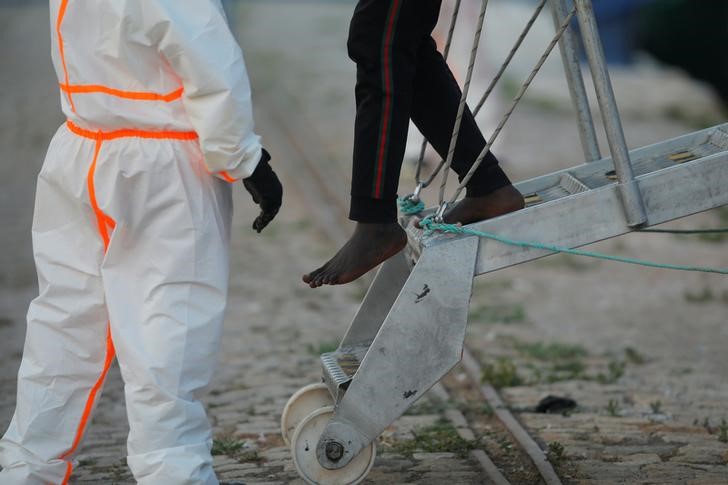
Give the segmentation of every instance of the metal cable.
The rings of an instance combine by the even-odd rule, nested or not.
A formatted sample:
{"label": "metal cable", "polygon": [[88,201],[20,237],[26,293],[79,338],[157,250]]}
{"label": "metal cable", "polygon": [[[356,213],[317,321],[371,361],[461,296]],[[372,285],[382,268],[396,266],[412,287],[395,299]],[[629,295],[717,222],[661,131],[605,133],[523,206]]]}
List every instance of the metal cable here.
{"label": "metal cable", "polygon": [[[417,164],[415,179],[417,185],[423,184],[421,185],[427,188],[439,171],[444,161],[441,161],[435,172],[430,176],[427,182],[422,183],[421,178],[421,173],[428,144],[427,138],[423,138],[419,158]],[[451,20],[443,53],[444,60],[447,61],[449,56],[451,46],[462,0],[456,0],[453,13]]]}
{"label": "metal cable", "polygon": [[[547,0],[541,0],[516,42],[480,100],[473,113],[475,118],[510,64],[513,58],[538,17],[545,6]],[[445,159],[441,161],[425,182],[421,180],[421,171],[428,142],[425,138],[422,146],[415,179],[418,187],[425,188],[429,186],[439,173],[445,163]],[[449,36],[445,51],[445,59],[447,59],[451,38]],[[415,201],[419,200],[419,194],[416,194]],[[457,1],[456,8],[459,8],[460,0]],[[454,22],[451,26],[450,36],[454,26]]]}
{"label": "metal cable", "polygon": [[[538,6],[526,25],[524,29],[503,63],[480,100],[477,106],[473,112],[473,117],[477,116],[480,110],[488,99],[513,59],[513,58],[531,29],[546,4],[546,0],[541,0]],[[417,173],[415,177],[418,186],[425,188],[430,185],[445,164],[445,160],[441,160],[424,183],[420,177],[422,166],[425,156],[425,151],[427,148],[427,140],[425,139],[422,144],[422,148],[419,161],[417,165]],[[413,199],[419,200],[419,193],[417,197],[413,197]]]}
{"label": "metal cable", "polygon": [[[458,198],[491,149],[492,145],[498,137],[502,130],[535,77],[538,73],[555,46],[572,20],[576,13],[575,6],[564,20],[542,56],[524,83],[523,83],[519,92],[514,99],[510,107],[501,120],[487,144],[459,185],[454,195],[446,204],[453,204]],[[440,204],[442,213],[443,206],[442,197],[446,180],[446,174],[443,174],[444,183],[441,187],[441,197]]]}
{"label": "metal cable", "polygon": [[514,46],[509,53],[507,57],[494,77],[489,86],[476,107],[473,112],[473,116],[477,116],[477,115],[490,95],[512,60],[527,35],[546,4],[547,0],[541,0],[535,11],[517,40]]}
{"label": "metal cable", "polygon": [[446,161],[444,165],[444,171],[442,175],[442,181],[439,193],[439,204],[442,206],[444,202],[445,192],[449,169],[452,163],[454,155],[456,143],[459,135],[462,119],[466,106],[466,102],[472,77],[475,62],[479,48],[480,42],[488,0],[482,0],[480,12],[476,31],[474,36],[467,73],[456,118]]}

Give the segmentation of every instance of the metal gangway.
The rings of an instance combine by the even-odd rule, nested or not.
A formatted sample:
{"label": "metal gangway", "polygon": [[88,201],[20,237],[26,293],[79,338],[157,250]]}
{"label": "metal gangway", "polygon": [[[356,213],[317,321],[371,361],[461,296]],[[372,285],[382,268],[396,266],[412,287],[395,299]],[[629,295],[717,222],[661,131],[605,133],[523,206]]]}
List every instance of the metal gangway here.
{"label": "metal gangway", "polygon": [[[297,472],[310,484],[352,484],[361,482],[374,464],[377,437],[461,360],[474,277],[554,254],[545,248],[509,245],[467,234],[446,234],[424,230],[410,214],[400,220],[410,239],[407,249],[382,265],[338,349],[321,356],[324,383],[304,387],[291,397],[282,416],[282,434],[291,448]],[[538,241],[547,245],[575,248],[728,204],[728,123],[630,151],[626,142],[598,31],[591,0],[541,0],[474,112],[479,111],[548,2],[557,31],[488,141],[488,146],[450,200],[445,200],[445,185],[468,93],[488,2],[483,0],[450,151],[431,176],[422,181],[420,166],[417,171],[417,184],[409,202],[419,202],[420,193],[442,172],[438,206],[422,213],[437,221],[459,196],[467,181],[488,152],[552,50],[559,44],[567,82],[576,114],[586,163],[518,183],[515,187],[523,194],[528,206],[523,210],[467,226],[473,232],[496,234],[513,240]],[[601,156],[577,49],[581,37],[609,147],[609,157]],[[445,55],[449,50],[461,0],[456,0]]]}

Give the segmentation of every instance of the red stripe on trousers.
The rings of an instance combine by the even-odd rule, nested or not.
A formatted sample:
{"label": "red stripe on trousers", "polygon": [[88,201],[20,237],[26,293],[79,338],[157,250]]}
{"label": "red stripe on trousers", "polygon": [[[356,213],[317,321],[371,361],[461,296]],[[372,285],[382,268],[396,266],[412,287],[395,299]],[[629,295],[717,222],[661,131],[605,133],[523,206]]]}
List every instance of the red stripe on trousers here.
{"label": "red stripe on trousers", "polygon": [[390,12],[390,17],[385,39],[385,45],[390,47],[385,49],[383,63],[385,86],[385,106],[382,123],[381,141],[380,144],[377,165],[377,175],[375,189],[375,199],[381,196],[384,160],[386,155],[386,142],[389,135],[389,126],[391,114],[392,95],[391,92],[391,43],[394,32],[394,22],[399,4],[401,0],[394,0]]}

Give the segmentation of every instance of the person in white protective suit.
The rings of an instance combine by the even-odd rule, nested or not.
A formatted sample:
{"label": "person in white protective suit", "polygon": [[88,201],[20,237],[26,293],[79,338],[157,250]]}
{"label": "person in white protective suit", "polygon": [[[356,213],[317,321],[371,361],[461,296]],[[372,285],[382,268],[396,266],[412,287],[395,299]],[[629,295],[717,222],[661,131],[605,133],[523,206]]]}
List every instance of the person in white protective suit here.
{"label": "person in white protective suit", "polygon": [[38,180],[33,230],[33,244],[41,292],[29,308],[24,353],[18,376],[17,407],[11,423],[0,443],[0,484],[67,484],[74,470],[74,460],[112,361],[117,357],[124,383],[130,429],[127,461],[137,481],[143,484],[217,484],[211,460],[212,433],[197,392],[209,383],[219,347],[227,292],[232,183],[241,179],[262,210],[253,227],[260,232],[272,219],[281,205],[282,188],[253,129],[250,87],[242,54],[227,25],[219,0],[50,0],[52,55],[60,86],[63,111],[69,119],[54,136]]}

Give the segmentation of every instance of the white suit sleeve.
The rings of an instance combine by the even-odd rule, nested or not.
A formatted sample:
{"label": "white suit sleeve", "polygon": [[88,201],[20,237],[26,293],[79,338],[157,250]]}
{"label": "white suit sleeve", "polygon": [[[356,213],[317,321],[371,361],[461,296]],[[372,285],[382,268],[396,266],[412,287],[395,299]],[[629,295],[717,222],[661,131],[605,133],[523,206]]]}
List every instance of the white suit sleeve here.
{"label": "white suit sleeve", "polygon": [[209,171],[219,177],[230,182],[251,176],[261,157],[260,138],[255,134],[253,117],[250,85],[242,52],[231,32],[219,0],[142,0],[144,24],[147,36],[157,47],[181,79],[184,90],[182,101],[193,127],[198,134],[201,148]]}

